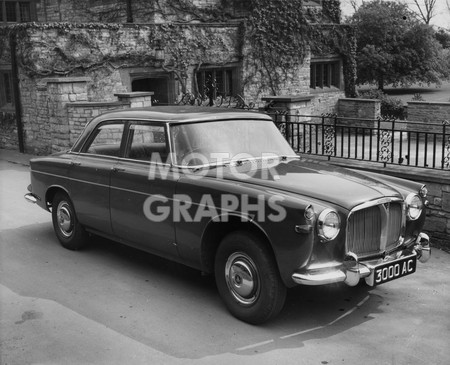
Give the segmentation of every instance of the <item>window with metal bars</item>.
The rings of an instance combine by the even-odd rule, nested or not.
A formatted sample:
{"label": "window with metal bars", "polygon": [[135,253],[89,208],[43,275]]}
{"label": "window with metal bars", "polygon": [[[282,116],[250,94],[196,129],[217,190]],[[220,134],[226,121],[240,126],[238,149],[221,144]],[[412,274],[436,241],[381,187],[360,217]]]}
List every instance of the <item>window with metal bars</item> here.
{"label": "window with metal bars", "polygon": [[223,97],[234,96],[237,94],[236,68],[232,67],[228,68],[207,68],[196,72],[196,77],[198,92],[203,96],[213,99],[223,96]]}
{"label": "window with metal bars", "polygon": [[36,20],[35,11],[34,7],[35,5],[34,1],[0,1],[0,23],[9,23],[28,22]]}
{"label": "window with metal bars", "polygon": [[332,88],[330,87],[341,88],[341,63],[339,60],[327,61],[316,61],[312,60],[310,68],[310,88],[315,89]]}

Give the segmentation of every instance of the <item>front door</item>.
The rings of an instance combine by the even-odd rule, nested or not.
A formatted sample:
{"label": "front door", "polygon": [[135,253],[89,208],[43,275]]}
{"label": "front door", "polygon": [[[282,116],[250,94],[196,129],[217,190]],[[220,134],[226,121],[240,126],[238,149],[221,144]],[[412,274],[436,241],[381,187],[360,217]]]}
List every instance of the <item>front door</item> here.
{"label": "front door", "polygon": [[110,179],[112,170],[117,163],[121,151],[122,139],[124,128],[124,122],[107,122],[99,125],[91,138],[83,148],[79,155],[73,159],[70,175],[72,186],[72,190],[71,198],[73,202],[78,219],[82,225],[99,231],[108,234],[112,233],[109,207],[110,199]]}

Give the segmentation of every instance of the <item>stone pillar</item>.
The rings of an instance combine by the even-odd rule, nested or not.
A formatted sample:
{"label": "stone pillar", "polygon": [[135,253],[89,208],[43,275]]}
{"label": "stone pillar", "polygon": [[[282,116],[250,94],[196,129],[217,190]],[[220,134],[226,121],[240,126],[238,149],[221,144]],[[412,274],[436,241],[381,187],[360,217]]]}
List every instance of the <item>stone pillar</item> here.
{"label": "stone pillar", "polygon": [[288,95],[282,95],[280,96],[273,96],[263,97],[262,100],[266,102],[271,104],[271,110],[280,111],[285,111],[289,115],[311,115],[311,101],[314,96]]}
{"label": "stone pillar", "polygon": [[60,78],[45,78],[39,81],[36,86],[37,94],[36,99],[34,104],[27,105],[24,114],[25,118],[24,123],[27,150],[33,153],[48,154],[64,150],[70,148],[70,129],[68,120],[66,104],[77,101],[88,101],[88,95],[87,88],[88,82],[92,80],[87,77],[64,77]]}
{"label": "stone pillar", "polygon": [[347,98],[343,98],[338,100],[338,113],[339,117],[344,117],[366,119],[376,119],[381,116],[381,101],[377,99],[369,99]]}
{"label": "stone pillar", "polygon": [[[310,113],[311,115],[311,102],[312,96],[283,95],[281,96],[273,96],[263,97],[262,100],[269,104],[268,113],[276,113],[273,117],[275,123],[281,132],[294,149],[298,151],[303,151],[308,150],[310,144],[309,140],[305,142],[306,146],[300,145],[299,141],[303,139],[303,132],[300,127],[296,122],[311,122]],[[294,138],[295,135],[298,138]]]}

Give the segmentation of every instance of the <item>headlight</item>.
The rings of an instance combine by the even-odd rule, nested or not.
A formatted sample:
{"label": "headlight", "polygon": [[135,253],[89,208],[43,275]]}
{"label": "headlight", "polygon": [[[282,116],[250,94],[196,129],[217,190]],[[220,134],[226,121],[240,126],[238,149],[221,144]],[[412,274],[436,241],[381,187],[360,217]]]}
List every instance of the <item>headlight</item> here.
{"label": "headlight", "polygon": [[320,214],[318,220],[318,229],[319,237],[327,241],[333,240],[338,234],[340,230],[340,219],[337,213],[333,210],[329,209],[324,209]]}
{"label": "headlight", "polygon": [[417,220],[420,216],[422,212],[423,207],[423,203],[421,198],[416,194],[409,194],[406,199],[407,209],[407,215],[410,220]]}

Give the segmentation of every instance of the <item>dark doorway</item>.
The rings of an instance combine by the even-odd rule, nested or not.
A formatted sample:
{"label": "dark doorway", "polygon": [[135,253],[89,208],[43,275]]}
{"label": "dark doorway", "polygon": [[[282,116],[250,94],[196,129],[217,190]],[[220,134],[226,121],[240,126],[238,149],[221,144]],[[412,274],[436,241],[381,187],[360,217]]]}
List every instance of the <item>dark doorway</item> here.
{"label": "dark doorway", "polygon": [[137,79],[132,82],[132,91],[150,91],[154,92],[152,99],[152,105],[165,105],[169,104],[169,87],[168,83],[169,79],[167,78],[143,78],[141,79]]}

